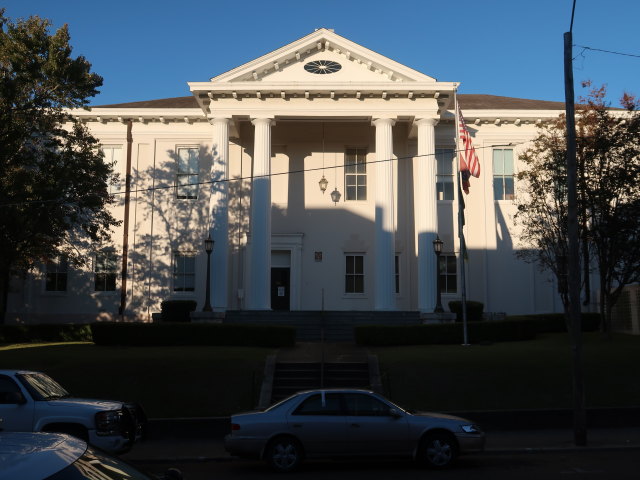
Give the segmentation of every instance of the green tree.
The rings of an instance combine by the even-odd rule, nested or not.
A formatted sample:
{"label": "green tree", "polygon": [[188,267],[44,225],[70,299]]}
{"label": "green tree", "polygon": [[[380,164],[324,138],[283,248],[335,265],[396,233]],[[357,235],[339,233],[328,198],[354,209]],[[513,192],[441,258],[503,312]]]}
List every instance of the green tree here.
{"label": "green tree", "polygon": [[112,166],[105,163],[97,141],[83,124],[69,114],[72,108],[87,108],[89,98],[97,94],[103,78],[90,71],[91,65],[83,56],[72,58],[67,25],[50,34],[50,22],[37,16],[13,21],[5,17],[4,9],[0,9],[0,322],[4,319],[9,282],[12,275],[19,274],[61,253],[76,261],[82,261],[83,257],[77,246],[84,242],[109,242],[111,227],[118,224],[107,209],[112,202],[107,189],[113,175]]}
{"label": "green tree", "polygon": [[[605,333],[611,333],[611,312],[625,285],[640,280],[640,188],[638,181],[640,173],[640,121],[639,102],[632,96],[625,94],[621,101],[623,109],[611,109],[605,102],[606,87],[592,89],[578,108],[576,117],[578,180],[578,191],[583,259],[587,267],[594,266],[599,278],[600,298],[600,310],[603,318],[602,329]],[[566,281],[567,226],[565,117],[561,117],[543,128],[521,158],[526,167],[518,176],[520,191],[516,219],[523,227],[519,238],[527,248],[518,252],[519,256],[556,275],[563,303],[567,308]],[[591,87],[590,82],[585,82],[584,87]]]}

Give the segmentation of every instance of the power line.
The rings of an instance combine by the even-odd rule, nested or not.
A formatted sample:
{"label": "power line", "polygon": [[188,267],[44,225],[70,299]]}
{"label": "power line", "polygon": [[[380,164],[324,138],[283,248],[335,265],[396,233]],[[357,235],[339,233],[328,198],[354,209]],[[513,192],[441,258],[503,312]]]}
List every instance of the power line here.
{"label": "power line", "polygon": [[[285,172],[271,173],[257,176],[253,175],[244,177],[235,177],[230,179],[214,180],[210,180],[201,182],[177,185],[177,184],[130,190],[130,194],[149,192],[163,190],[211,185],[219,183],[240,181],[284,175],[290,175],[331,169],[344,168],[351,166],[362,165],[370,165],[384,162],[406,160],[423,157],[435,156],[436,154],[431,154],[415,155],[386,159],[374,160],[366,162],[356,163],[345,163],[341,165],[337,165],[325,167],[318,167],[295,170],[290,170]],[[35,200],[0,204],[0,207],[12,207],[31,204],[66,203],[72,203],[73,199],[52,199],[50,200]],[[476,147],[476,150],[499,147],[517,146],[525,142],[514,143]],[[120,195],[124,195],[126,191],[119,191],[108,194],[113,196]],[[452,152],[456,154],[464,150],[451,149]]]}
{"label": "power line", "polygon": [[576,47],[582,48],[583,50],[582,54],[585,50],[597,51],[600,52],[618,55],[631,57],[640,58],[640,54],[631,54],[614,51],[607,50],[574,44],[573,46]]}

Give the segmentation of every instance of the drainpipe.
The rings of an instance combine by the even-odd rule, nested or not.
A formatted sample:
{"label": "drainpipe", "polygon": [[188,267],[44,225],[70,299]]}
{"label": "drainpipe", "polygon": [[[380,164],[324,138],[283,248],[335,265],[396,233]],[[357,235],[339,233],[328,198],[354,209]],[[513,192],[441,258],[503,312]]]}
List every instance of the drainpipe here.
{"label": "drainpipe", "polygon": [[119,310],[119,314],[123,321],[126,306],[127,286],[128,262],[128,242],[129,220],[131,185],[131,167],[132,145],[133,141],[132,134],[132,120],[127,120],[127,152],[126,169],[125,192],[124,205],[125,209],[124,214],[123,237],[122,273],[121,284],[121,296]]}

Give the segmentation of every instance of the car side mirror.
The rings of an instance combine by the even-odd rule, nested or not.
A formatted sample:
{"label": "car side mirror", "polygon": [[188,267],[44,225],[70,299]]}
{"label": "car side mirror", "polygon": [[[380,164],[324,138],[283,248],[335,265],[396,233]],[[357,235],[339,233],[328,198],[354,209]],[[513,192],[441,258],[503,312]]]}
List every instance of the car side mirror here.
{"label": "car side mirror", "polygon": [[389,410],[389,415],[394,418],[397,419],[402,417],[402,414],[396,409],[393,408]]}

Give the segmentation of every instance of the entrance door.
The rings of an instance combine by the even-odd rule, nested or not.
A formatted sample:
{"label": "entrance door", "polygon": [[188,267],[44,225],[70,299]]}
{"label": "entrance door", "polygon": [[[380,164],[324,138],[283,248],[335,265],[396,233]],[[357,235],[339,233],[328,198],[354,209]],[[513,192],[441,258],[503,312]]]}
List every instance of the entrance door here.
{"label": "entrance door", "polygon": [[271,306],[272,310],[286,311],[290,310],[290,267],[271,267]]}

